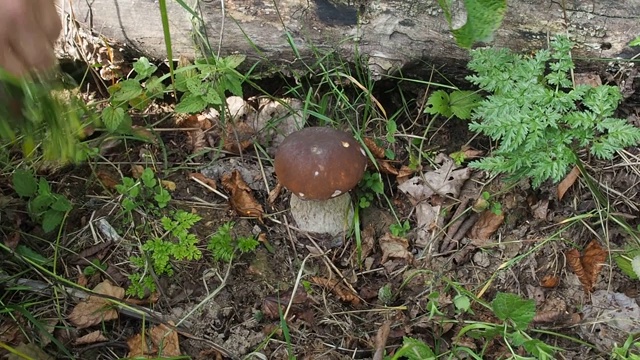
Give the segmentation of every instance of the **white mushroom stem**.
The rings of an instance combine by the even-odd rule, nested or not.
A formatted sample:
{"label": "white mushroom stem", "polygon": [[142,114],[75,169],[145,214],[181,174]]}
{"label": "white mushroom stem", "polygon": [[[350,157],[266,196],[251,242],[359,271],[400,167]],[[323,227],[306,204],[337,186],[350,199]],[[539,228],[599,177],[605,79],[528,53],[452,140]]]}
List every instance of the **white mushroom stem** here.
{"label": "white mushroom stem", "polygon": [[328,200],[303,200],[292,193],[290,202],[291,212],[298,228],[303,231],[318,233],[325,233],[335,236],[350,230],[353,224],[354,211],[349,193],[344,194]]}

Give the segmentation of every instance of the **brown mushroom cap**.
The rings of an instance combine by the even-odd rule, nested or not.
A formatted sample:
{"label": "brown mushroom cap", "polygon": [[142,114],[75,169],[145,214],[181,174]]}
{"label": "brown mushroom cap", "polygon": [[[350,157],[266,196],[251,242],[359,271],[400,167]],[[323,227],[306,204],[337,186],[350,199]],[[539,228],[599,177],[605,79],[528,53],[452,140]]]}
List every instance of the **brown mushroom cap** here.
{"label": "brown mushroom cap", "polygon": [[330,128],[322,127],[308,127],[290,134],[280,145],[275,156],[275,171],[281,184],[300,198],[311,200],[326,200],[340,195],[349,191],[355,187],[363,176],[367,165],[367,154],[353,136],[348,133]]}

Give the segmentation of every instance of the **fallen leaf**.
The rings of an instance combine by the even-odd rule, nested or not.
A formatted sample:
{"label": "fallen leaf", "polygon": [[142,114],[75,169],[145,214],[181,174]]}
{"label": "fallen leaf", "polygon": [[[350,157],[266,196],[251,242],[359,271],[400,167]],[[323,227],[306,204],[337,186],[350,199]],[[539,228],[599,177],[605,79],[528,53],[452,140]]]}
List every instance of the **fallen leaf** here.
{"label": "fallen leaf", "polygon": [[413,175],[417,170],[413,169],[406,165],[402,165],[398,171],[398,173],[396,176],[396,181],[400,184],[404,183],[407,179],[408,180],[409,176]]}
{"label": "fallen leaf", "polygon": [[11,315],[16,318],[14,319],[7,316],[3,316],[0,320],[0,342],[6,343],[10,343],[14,344],[23,342],[26,340],[25,335],[22,331],[24,325],[24,318],[19,314],[13,314]]}
{"label": "fallen leaf", "polygon": [[374,223],[370,223],[364,227],[361,233],[361,259],[367,258],[372,252],[375,244],[375,239],[376,231]]}
{"label": "fallen leaf", "polygon": [[152,144],[157,145],[158,143],[158,139],[150,130],[145,127],[135,126],[136,125],[132,126],[132,133],[140,139]]}
{"label": "fallen leaf", "polygon": [[568,175],[558,184],[557,189],[557,194],[558,200],[562,200],[565,194],[572,186],[580,175],[580,169],[575,165]]}
{"label": "fallen leaf", "polygon": [[228,122],[226,128],[226,130],[222,138],[223,144],[223,148],[230,153],[239,154],[241,153],[253,144],[253,140],[255,133],[253,128],[245,122]]}
{"label": "fallen leaf", "polygon": [[96,330],[81,337],[77,338],[74,342],[75,345],[85,345],[108,341],[108,338],[104,336],[100,330]]}
{"label": "fallen leaf", "polygon": [[397,169],[393,166],[389,160],[382,160],[378,159],[377,161],[378,167],[381,173],[385,173],[391,175],[397,176],[399,173]]}
{"label": "fallen leaf", "polygon": [[504,214],[502,213],[498,215],[490,210],[486,210],[481,213],[478,219],[469,231],[469,237],[476,246],[483,246],[504,222]]}
{"label": "fallen leaf", "polygon": [[207,145],[207,141],[205,131],[212,127],[212,123],[210,119],[203,115],[191,115],[185,118],[178,118],[175,123],[180,127],[185,129],[188,137],[187,148],[191,153],[196,153],[202,151]]}
{"label": "fallen leaf", "polygon": [[283,188],[282,184],[281,184],[278,182],[274,188],[269,192],[268,201],[269,204],[273,205],[275,202],[279,197],[281,193]]}
{"label": "fallen leaf", "polygon": [[238,171],[234,170],[231,174],[226,173],[222,176],[221,181],[222,186],[231,194],[230,203],[233,209],[241,216],[255,217],[261,220],[264,212],[262,205],[254,198],[251,188],[247,185]]}
{"label": "fallen leaf", "polygon": [[576,248],[572,249],[567,252],[566,255],[567,262],[582,284],[586,293],[592,292],[600,272],[603,266],[607,256],[607,252],[599,244],[596,240],[592,240],[586,247],[582,256]]}
{"label": "fallen leaf", "polygon": [[175,191],[176,190],[176,186],[175,182],[167,180],[161,180],[161,183],[162,187],[171,192]]}
{"label": "fallen leaf", "polygon": [[549,201],[548,199],[541,199],[530,208],[533,210],[533,217],[536,219],[541,219],[543,220],[547,218],[548,211]]}
{"label": "fallen leaf", "polygon": [[541,280],[540,285],[545,288],[555,288],[559,283],[559,277],[557,276],[546,274]]}
{"label": "fallen leaf", "polygon": [[[104,321],[114,320],[118,318],[118,313],[111,301],[102,297],[94,295],[90,295],[87,299],[79,302],[69,315],[69,321],[80,329],[99,324]],[[96,286],[93,290],[96,293],[119,299],[123,299],[125,292],[123,288],[112,285],[107,279]]]}
{"label": "fallen leaf", "polygon": [[202,183],[206,184],[208,186],[212,189],[215,190],[217,189],[217,185],[214,179],[212,179],[208,177],[201,173],[191,173],[188,175],[190,179],[196,179]]}
{"label": "fallen leaf", "polygon": [[413,256],[409,250],[408,251],[409,243],[406,238],[395,236],[389,233],[385,233],[379,240],[379,244],[382,252],[382,258],[381,263],[383,264],[390,258],[398,258],[410,261],[413,259]]}
{"label": "fallen leaf", "polygon": [[329,290],[337,296],[341,301],[351,303],[352,305],[356,305],[360,304],[360,300],[358,296],[348,288],[341,282],[337,280],[318,277],[315,276],[310,279],[313,284],[319,285]]}
{"label": "fallen leaf", "polygon": [[114,190],[117,184],[118,185],[119,184],[119,180],[115,179],[111,174],[103,171],[99,171],[96,173],[96,177],[105,188],[110,190]]}
{"label": "fallen leaf", "polygon": [[385,157],[385,149],[377,144],[373,138],[368,137],[364,137],[363,142],[364,144],[373,155],[376,159],[384,159]]}
{"label": "fallen leaf", "polygon": [[140,334],[136,334],[129,338],[128,338],[126,342],[129,349],[129,353],[127,355],[128,358],[150,358],[153,353],[152,349],[150,344],[145,341],[147,337]]}
{"label": "fallen leaf", "polygon": [[575,85],[588,85],[593,87],[597,87],[602,85],[602,80],[598,74],[592,72],[590,73],[575,73],[574,76]]}
{"label": "fallen leaf", "polygon": [[[174,330],[164,324],[160,324],[149,329],[151,340],[154,346],[154,352],[159,357],[166,358],[173,357],[177,357],[181,355],[179,343],[178,333]],[[169,325],[173,326],[174,324],[169,320]]]}
{"label": "fallen leaf", "polygon": [[281,294],[268,296],[263,299],[262,304],[262,310],[267,318],[274,319],[278,319],[286,310],[286,308],[290,303],[294,305],[297,304],[303,304],[307,302],[308,298],[307,294],[303,288],[299,287],[294,296],[291,289]]}
{"label": "fallen leaf", "polygon": [[36,344],[34,343],[22,343],[12,348],[18,353],[22,356],[11,354],[5,358],[11,360],[25,359],[46,360],[51,360],[56,359],[47,353]]}
{"label": "fallen leaf", "polygon": [[140,179],[145,169],[142,165],[137,165],[137,164],[131,166],[131,174],[134,179]]}
{"label": "fallen leaf", "polygon": [[464,183],[471,175],[471,170],[468,168],[457,169],[454,161],[446,155],[441,153],[437,155],[435,161],[442,166],[435,170],[426,172],[418,176],[411,178],[398,186],[399,190],[411,196],[414,202],[419,202],[428,199],[435,194],[446,197],[452,197],[457,198]]}
{"label": "fallen leaf", "polygon": [[445,221],[442,210],[442,206],[429,204],[428,202],[419,202],[415,208],[416,220],[417,238],[415,242],[415,246],[420,247],[426,247],[433,240],[432,233],[441,233]]}
{"label": "fallen leaf", "polygon": [[391,320],[386,320],[378,330],[375,339],[375,348],[376,350],[372,359],[373,360],[382,360],[386,352],[385,348],[387,344],[387,340],[389,336],[391,325]]}

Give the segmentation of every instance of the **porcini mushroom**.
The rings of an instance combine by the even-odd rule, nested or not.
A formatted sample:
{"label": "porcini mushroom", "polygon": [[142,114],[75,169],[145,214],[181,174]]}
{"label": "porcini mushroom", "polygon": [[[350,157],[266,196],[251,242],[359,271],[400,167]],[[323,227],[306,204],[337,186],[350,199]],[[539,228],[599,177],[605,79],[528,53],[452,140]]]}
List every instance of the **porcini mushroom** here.
{"label": "porcini mushroom", "polygon": [[298,228],[304,231],[337,235],[351,228],[353,221],[353,206],[348,192],[356,186],[363,176],[367,165],[367,154],[353,136],[345,132],[325,127],[308,127],[290,134],[279,146],[275,156],[275,171],[280,183],[292,193],[290,202],[292,215]]}

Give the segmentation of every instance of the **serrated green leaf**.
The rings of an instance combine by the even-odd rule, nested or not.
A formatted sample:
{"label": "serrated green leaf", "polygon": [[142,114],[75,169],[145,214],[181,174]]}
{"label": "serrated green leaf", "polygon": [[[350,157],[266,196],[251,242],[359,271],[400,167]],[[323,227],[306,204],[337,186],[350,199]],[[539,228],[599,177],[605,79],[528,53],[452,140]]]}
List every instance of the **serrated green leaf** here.
{"label": "serrated green leaf", "polygon": [[206,108],[208,104],[202,97],[202,96],[190,94],[186,93],[181,99],[180,102],[176,105],[175,110],[176,113],[197,113],[202,111]]}
{"label": "serrated green leaf", "polygon": [[439,90],[432,93],[429,97],[424,112],[433,115],[440,115],[448,118],[453,115],[453,113],[450,107],[450,101],[449,94],[443,90]]}
{"label": "serrated green leaf", "polygon": [[211,87],[206,94],[202,97],[205,102],[209,105],[221,105],[222,103],[222,99],[215,88]]}
{"label": "serrated green leaf", "polygon": [[640,46],[640,36],[637,37],[629,43],[629,46],[633,46],[632,47],[636,46]]}
{"label": "serrated green leaf", "polygon": [[245,55],[239,54],[234,54],[228,56],[223,59],[224,65],[229,68],[234,69],[240,65],[241,63],[245,61],[246,57]]}
{"label": "serrated green leaf", "polygon": [[148,97],[162,99],[164,96],[165,87],[158,77],[152,76],[154,77],[149,78],[145,85],[146,92]]}
{"label": "serrated green leaf", "polygon": [[67,198],[61,195],[55,195],[55,200],[51,206],[51,209],[62,212],[66,212],[71,210],[72,209],[72,205],[71,204]]}
{"label": "serrated green leaf", "polygon": [[242,85],[243,79],[238,77],[233,73],[225,73],[224,76],[224,84],[226,89],[234,95],[241,97],[243,96],[243,92]]}
{"label": "serrated green leaf", "polygon": [[123,122],[125,118],[125,110],[119,107],[108,106],[103,109],[101,116],[102,121],[106,128],[111,132],[113,132],[120,127]]}
{"label": "serrated green leaf", "polygon": [[407,337],[403,337],[403,346],[397,350],[393,358],[396,359],[405,358],[409,360],[429,360],[436,359],[435,355],[432,349],[422,341],[413,338]]}
{"label": "serrated green leaf", "polygon": [[135,78],[138,81],[149,77],[157,70],[157,66],[149,62],[149,60],[145,57],[140,57],[133,65],[134,70],[137,74]]}
{"label": "serrated green leaf", "polygon": [[46,234],[56,229],[61,223],[63,219],[64,213],[54,210],[50,210],[45,212],[42,220],[42,227]]}
{"label": "serrated green leaf", "polygon": [[449,106],[453,115],[463,120],[467,120],[471,118],[471,114],[473,110],[477,107],[482,99],[482,97],[475,92],[471,91],[466,91],[456,90],[449,94],[449,99],[450,103]]}
{"label": "serrated green leaf", "polygon": [[189,92],[194,95],[203,95],[206,93],[210,86],[208,82],[203,81],[203,80],[197,77],[191,77],[186,80],[186,86]]}
{"label": "serrated green leaf", "polygon": [[119,87],[112,96],[114,101],[117,103],[125,103],[139,96],[143,91],[142,87],[139,82],[133,79],[128,79],[118,83]]}
{"label": "serrated green leaf", "polygon": [[512,321],[516,329],[523,330],[531,323],[535,315],[535,301],[531,299],[522,299],[517,295],[509,293],[498,293],[492,302],[491,305],[495,315],[502,321]]}
{"label": "serrated green leaf", "polygon": [[55,200],[54,196],[49,193],[43,193],[38,195],[29,202],[29,208],[30,212],[37,215],[48,209],[52,205]]}
{"label": "serrated green leaf", "polygon": [[465,295],[459,294],[458,295],[454,297],[453,302],[456,309],[466,312],[470,309],[471,303],[469,297]]}
{"label": "serrated green leaf", "polygon": [[[469,48],[475,43],[479,41],[488,41],[496,30],[500,27],[506,10],[506,0],[464,0],[464,11],[466,11],[466,22],[462,27],[452,30],[457,43],[460,47]],[[450,2],[446,1],[439,1],[440,6],[442,7],[450,26],[458,24],[452,24],[452,18],[456,16],[450,7]]]}
{"label": "serrated green leaf", "polygon": [[36,179],[32,173],[28,171],[19,169],[14,172],[12,179],[14,189],[19,196],[24,197],[31,197],[36,194],[37,188],[37,183]]}
{"label": "serrated green leaf", "polygon": [[19,244],[16,249],[16,253],[20,255],[25,258],[29,259],[34,262],[41,265],[44,265],[50,262],[49,259],[46,258],[41,255],[37,252],[25,245],[21,244]]}

